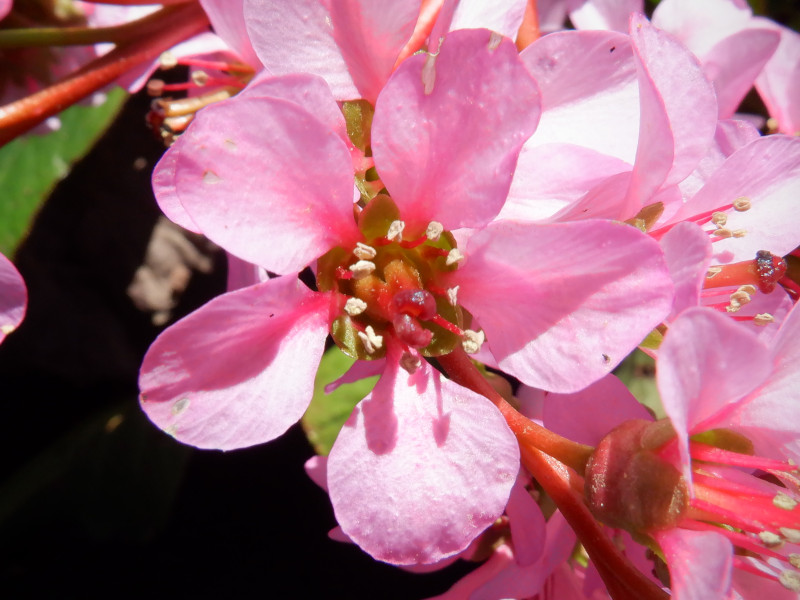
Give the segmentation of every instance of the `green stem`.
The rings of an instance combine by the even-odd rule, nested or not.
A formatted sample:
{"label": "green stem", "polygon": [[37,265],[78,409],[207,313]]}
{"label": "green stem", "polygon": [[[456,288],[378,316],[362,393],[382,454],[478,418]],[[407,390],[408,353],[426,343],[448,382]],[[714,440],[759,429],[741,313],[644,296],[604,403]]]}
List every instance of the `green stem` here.
{"label": "green stem", "polygon": [[150,16],[154,23],[145,36],[138,36],[129,43],[121,45],[58,82],[29,96],[0,107],[0,146],[32,128],[46,119],[111,83],[124,74],[141,64],[153,60],[166,50],[184,40],[205,30],[209,25],[207,17],[200,6],[193,3],[186,3],[164,8]]}
{"label": "green stem", "polygon": [[528,419],[513,408],[491,385],[477,369],[463,349],[459,347],[449,354],[437,357],[437,361],[452,380],[486,397],[496,405],[517,437],[521,445],[527,445],[542,451],[574,469],[580,473],[584,472],[593,448],[567,439]]}

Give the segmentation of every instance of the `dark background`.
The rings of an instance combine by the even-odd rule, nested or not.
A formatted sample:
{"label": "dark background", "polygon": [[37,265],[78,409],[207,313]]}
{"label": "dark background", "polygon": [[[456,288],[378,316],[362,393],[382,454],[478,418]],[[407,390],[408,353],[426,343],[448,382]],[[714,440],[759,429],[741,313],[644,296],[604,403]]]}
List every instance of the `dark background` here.
{"label": "dark background", "polygon": [[141,358],[152,340],[164,327],[153,325],[153,309],[136,305],[127,291],[137,268],[144,264],[178,274],[192,272],[184,293],[177,288],[170,323],[225,290],[225,256],[207,241],[160,223],[160,241],[146,253],[160,214],[152,195],[149,176],[164,147],[144,125],[149,99],[140,94],[129,100],[116,122],[90,154],[55,189],[14,258],[30,290],[28,312],[22,326],[0,346],[0,595],[4,598],[207,597],[425,598],[446,591],[469,567],[462,563],[440,573],[419,576],[375,561],[354,546],[331,541],[326,534],[335,524],[328,497],[307,478],[302,465],[313,453],[299,426],[267,445],[228,453],[195,450],[181,445],[149,423],[138,407],[136,379]]}

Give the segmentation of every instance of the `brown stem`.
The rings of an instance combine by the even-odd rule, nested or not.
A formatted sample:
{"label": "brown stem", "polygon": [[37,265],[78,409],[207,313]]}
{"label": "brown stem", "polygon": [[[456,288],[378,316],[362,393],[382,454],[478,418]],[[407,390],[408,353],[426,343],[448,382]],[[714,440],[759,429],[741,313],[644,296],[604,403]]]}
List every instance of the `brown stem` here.
{"label": "brown stem", "polygon": [[575,532],[598,570],[613,600],[664,600],[669,597],[665,592],[640,572],[619,550],[613,542],[604,532],[600,524],[596,521],[583,500],[583,495],[574,488],[582,485],[582,478],[573,471],[538,449],[521,444],[522,464],[536,479],[556,504]]}
{"label": "brown stem", "polygon": [[32,128],[46,119],[111,83],[119,77],[142,63],[152,60],[176,44],[206,29],[209,25],[207,17],[200,6],[193,3],[185,3],[161,9],[158,13],[157,26],[144,38],[138,37],[129,44],[121,45],[58,82],[29,96],[0,107],[0,146]]}
{"label": "brown stem", "polygon": [[452,380],[486,397],[496,405],[521,444],[537,448],[581,473],[585,471],[587,462],[593,451],[591,447],[569,440],[537,424],[516,411],[492,386],[477,369],[462,348],[458,347],[449,354],[437,357],[437,361]]}

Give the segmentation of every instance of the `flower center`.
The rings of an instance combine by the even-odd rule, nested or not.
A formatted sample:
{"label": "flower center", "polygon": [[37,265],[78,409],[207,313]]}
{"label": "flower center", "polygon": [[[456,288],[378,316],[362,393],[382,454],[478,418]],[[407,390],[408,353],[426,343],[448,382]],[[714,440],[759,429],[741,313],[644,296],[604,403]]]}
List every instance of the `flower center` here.
{"label": "flower center", "polygon": [[318,260],[317,283],[319,291],[332,293],[332,318],[331,335],[338,346],[347,354],[355,358],[371,359],[384,357],[386,350],[385,340],[388,335],[408,349],[415,349],[424,356],[435,356],[449,353],[460,342],[467,351],[477,351],[483,336],[468,329],[472,316],[457,303],[457,288],[445,288],[442,275],[456,270],[463,257],[452,234],[435,222],[431,223],[424,234],[415,237],[407,235],[397,207],[388,195],[380,194],[367,203],[357,216],[358,225],[363,237],[354,248],[335,247]]}

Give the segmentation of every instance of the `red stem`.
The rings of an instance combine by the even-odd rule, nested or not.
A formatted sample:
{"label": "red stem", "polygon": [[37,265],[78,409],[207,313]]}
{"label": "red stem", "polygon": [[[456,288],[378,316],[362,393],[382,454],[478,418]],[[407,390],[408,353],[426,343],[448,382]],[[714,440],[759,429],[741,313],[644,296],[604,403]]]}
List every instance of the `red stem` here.
{"label": "red stem", "polygon": [[58,82],[29,96],[0,107],[0,146],[32,128],[46,119],[111,83],[125,73],[144,62],[155,59],[164,51],[178,43],[206,29],[209,25],[207,17],[201,7],[193,3],[185,3],[172,7],[160,9],[157,25],[146,36],[140,37],[128,44],[121,45]]}
{"label": "red stem", "polygon": [[517,36],[516,45],[519,51],[521,51],[541,37],[537,0],[528,0],[523,18],[523,21],[518,31]]}

